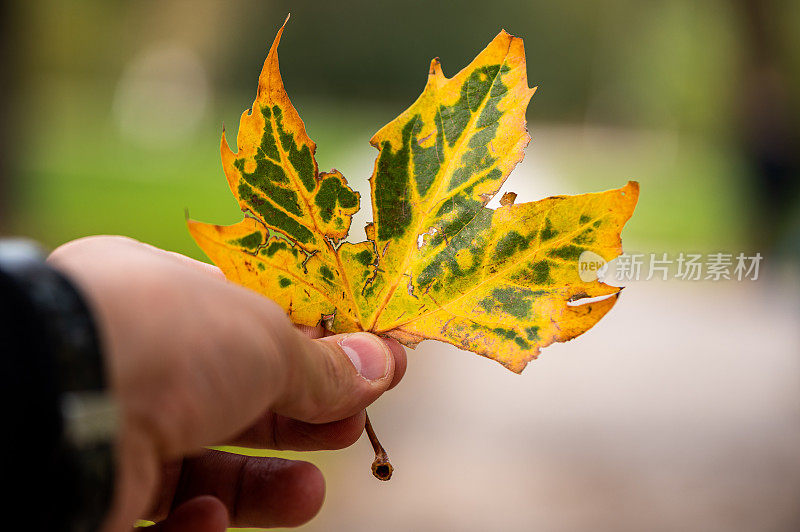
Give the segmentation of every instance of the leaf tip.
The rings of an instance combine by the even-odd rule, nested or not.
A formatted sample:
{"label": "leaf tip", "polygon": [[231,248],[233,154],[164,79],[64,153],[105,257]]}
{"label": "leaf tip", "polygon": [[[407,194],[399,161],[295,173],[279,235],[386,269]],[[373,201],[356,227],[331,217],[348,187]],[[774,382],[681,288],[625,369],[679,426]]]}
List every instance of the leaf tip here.
{"label": "leaf tip", "polygon": [[626,191],[634,196],[638,198],[640,187],[638,181],[630,180],[623,189],[623,195]]}
{"label": "leaf tip", "polygon": [[619,191],[623,204],[628,205],[629,209],[626,220],[631,216],[638,202],[640,188],[638,181],[631,180],[623,187]]}
{"label": "leaf tip", "polygon": [[442,71],[440,59],[436,57],[431,60],[431,63],[429,69],[429,79],[433,79],[437,80],[444,79],[444,75]]}
{"label": "leaf tip", "polygon": [[290,16],[290,12],[278,30],[271,46],[259,77],[259,81],[256,99],[257,103],[262,97],[262,95],[266,95],[271,84],[274,84],[276,92],[281,92],[283,88],[282,81],[280,74],[277,50],[281,40],[282,34],[288,22]]}
{"label": "leaf tip", "polygon": [[280,43],[281,38],[284,30],[288,22],[290,17],[290,13],[289,13],[282,24],[277,33],[270,48],[268,57],[270,57],[277,53],[277,49]]}
{"label": "leaf tip", "polygon": [[224,124],[223,124],[221,136],[221,149],[232,153],[232,152],[227,141],[226,134],[226,129]]}
{"label": "leaf tip", "polygon": [[516,359],[513,359],[509,362],[505,362],[501,361],[501,364],[509,370],[517,374],[521,374],[530,361],[537,359],[540,353],[539,347],[535,347],[523,356]]}

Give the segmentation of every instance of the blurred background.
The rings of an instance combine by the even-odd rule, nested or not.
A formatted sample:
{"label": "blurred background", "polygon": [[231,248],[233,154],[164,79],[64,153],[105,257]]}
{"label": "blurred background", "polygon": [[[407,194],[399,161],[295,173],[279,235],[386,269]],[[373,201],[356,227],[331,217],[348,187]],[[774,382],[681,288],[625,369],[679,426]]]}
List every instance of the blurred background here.
{"label": "blurred background", "polygon": [[[204,260],[185,228],[184,216],[225,225],[242,219],[219,165],[218,141],[224,123],[234,139],[240,113],[251,105],[266,50],[288,11],[293,14],[279,49],[285,86],[317,146],[320,170],[340,169],[365,199],[375,154],[367,139],[419,96],[431,57],[439,56],[448,77],[463,67],[503,28],[525,40],[530,84],[540,86],[527,113],[533,141],[506,186],[528,202],[548,195],[606,190],[637,179],[642,187],[640,204],[623,234],[626,252],[763,254],[758,281],[646,281],[630,285],[613,311],[591,331],[573,342],[550,347],[518,377],[493,362],[429,341],[411,353],[406,381],[371,408],[373,422],[397,469],[390,483],[379,483],[370,476],[371,449],[365,439],[346,451],[303,455],[321,466],[329,484],[327,505],[306,530],[787,531],[800,529],[800,313],[798,271],[800,254],[800,2],[789,0],[666,0],[435,2],[197,0],[41,1],[1,3],[0,136],[0,235],[26,235],[51,247],[80,236],[102,233],[123,234]],[[369,212],[354,218],[351,238],[361,240]]]}

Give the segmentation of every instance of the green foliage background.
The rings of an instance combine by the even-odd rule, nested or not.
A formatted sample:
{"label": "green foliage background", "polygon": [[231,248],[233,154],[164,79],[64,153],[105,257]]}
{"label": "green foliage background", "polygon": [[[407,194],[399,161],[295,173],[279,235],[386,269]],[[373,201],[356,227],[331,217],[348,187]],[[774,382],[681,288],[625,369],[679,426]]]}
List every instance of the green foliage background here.
{"label": "green foliage background", "polygon": [[[620,0],[595,4],[574,0],[559,2],[494,2],[490,9],[473,0],[456,4],[418,1],[395,5],[353,0],[333,3],[249,2],[108,2],[87,0],[68,4],[47,0],[19,7],[20,71],[25,88],[19,94],[9,221],[4,232],[29,235],[51,246],[90,233],[121,233],[200,258],[183,225],[184,211],[199,219],[233,222],[238,217],[221,173],[216,143],[223,123],[236,127],[239,112],[251,103],[255,81],[269,42],[288,10],[293,14],[281,48],[282,66],[288,89],[319,148],[320,169],[336,166],[354,183],[367,179],[349,162],[374,157],[367,138],[411,102],[422,88],[430,57],[439,56],[448,75],[460,68],[503,27],[525,38],[530,83],[540,85],[528,114],[534,141],[527,152],[530,161],[543,161],[576,192],[611,188],[632,177],[642,182],[642,201],[625,235],[634,242],[703,250],[747,241],[751,213],[737,130],[737,79],[743,53],[735,13],[730,2],[659,1],[646,3]],[[113,119],[114,94],[122,71],[139,50],[160,42],[177,43],[194,51],[206,67],[211,87],[211,102],[193,131],[168,145],[145,147],[122,136]],[[798,6],[784,1],[782,23],[786,39],[799,39],[789,30],[800,17]],[[587,143],[583,132],[588,125],[600,132],[601,146]],[[793,76],[800,72],[800,53],[784,58]],[[573,129],[555,139],[548,134],[552,125]]]}

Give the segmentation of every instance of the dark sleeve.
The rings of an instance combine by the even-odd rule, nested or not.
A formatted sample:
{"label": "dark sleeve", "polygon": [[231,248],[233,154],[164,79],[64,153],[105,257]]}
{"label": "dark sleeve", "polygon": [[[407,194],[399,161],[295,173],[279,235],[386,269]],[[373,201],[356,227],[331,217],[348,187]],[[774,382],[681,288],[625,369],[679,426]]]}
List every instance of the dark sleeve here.
{"label": "dark sleeve", "polygon": [[4,500],[3,528],[9,530],[86,531],[97,529],[110,504],[113,479],[113,405],[106,395],[103,365],[97,332],[86,301],[68,279],[31,253],[0,244],[0,376],[3,437],[0,441],[0,463],[10,499]]}

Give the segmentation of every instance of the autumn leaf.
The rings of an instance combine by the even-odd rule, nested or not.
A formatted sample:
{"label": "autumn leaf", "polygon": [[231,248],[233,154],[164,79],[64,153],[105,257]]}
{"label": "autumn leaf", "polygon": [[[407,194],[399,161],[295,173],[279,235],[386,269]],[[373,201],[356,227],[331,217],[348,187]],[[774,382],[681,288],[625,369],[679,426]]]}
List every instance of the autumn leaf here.
{"label": "autumn leaf", "polygon": [[[638,185],[632,181],[623,188],[595,194],[552,197],[532,203],[514,204],[515,194],[507,193],[496,210],[486,207],[517,163],[530,139],[525,126],[525,110],[534,90],[527,87],[523,41],[503,31],[465,68],[449,80],[443,75],[438,58],[432,61],[424,92],[407,110],[380,130],[369,142],[380,151],[370,180],[374,222],[367,226],[367,242],[346,243],[352,215],[358,211],[360,199],[339,171],[319,172],[314,156],[316,147],[285,91],[279,70],[277,48],[284,28],[280,28],[261,73],[255,102],[241,117],[235,153],[230,150],[223,131],[221,149],[224,172],[246,218],[231,227],[188,221],[193,238],[228,278],[278,301],[296,325],[324,325],[333,332],[369,331],[390,336],[413,348],[424,339],[438,339],[496,360],[517,373],[545,346],[574,338],[592,327],[616,302],[620,289],[596,281],[583,283],[578,274],[578,257],[587,249],[609,261],[621,253],[620,231],[633,212],[638,196]],[[577,306],[576,299],[608,297]]]}
{"label": "autumn leaf", "polygon": [[[276,300],[297,325],[324,325],[334,333],[367,331],[392,337],[413,348],[424,339],[438,339],[495,360],[517,373],[547,345],[572,339],[595,325],[616,303],[620,289],[596,281],[584,282],[578,274],[579,256],[588,251],[610,261],[621,253],[620,231],[632,214],[638,198],[638,183],[600,193],[552,197],[536,202],[515,204],[516,194],[505,192],[496,210],[486,206],[522,157],[530,139],[525,126],[525,111],[535,89],[528,88],[523,41],[503,31],[461,72],[447,79],[437,59],[432,60],[424,92],[407,110],[376,133],[370,142],[379,152],[370,181],[373,222],[366,226],[367,241],[356,243],[345,241],[361,199],[338,171],[319,172],[314,156],[316,147],[285,91],[276,54],[285,23],[273,42],[261,73],[255,102],[241,117],[235,152],[231,151],[223,131],[220,150],[226,179],[245,216],[240,223],[226,227],[188,220],[191,235],[228,278]],[[373,474],[386,481],[393,470],[367,419],[366,429],[376,451]]]}

